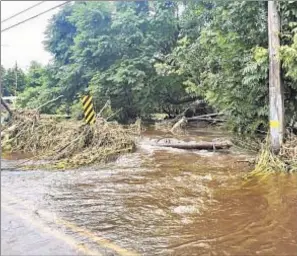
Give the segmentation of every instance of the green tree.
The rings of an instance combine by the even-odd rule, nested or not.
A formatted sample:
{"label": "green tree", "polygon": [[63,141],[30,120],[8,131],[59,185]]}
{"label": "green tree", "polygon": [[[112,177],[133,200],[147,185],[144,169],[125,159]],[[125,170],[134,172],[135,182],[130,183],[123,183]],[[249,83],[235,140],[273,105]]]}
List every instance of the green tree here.
{"label": "green tree", "polygon": [[[17,103],[19,107],[35,109],[39,107],[49,101],[61,95],[61,88],[56,85],[58,81],[55,76],[57,71],[55,67],[50,65],[43,66],[35,61],[32,61],[27,73],[26,80],[26,87],[24,91],[19,95]],[[46,113],[55,113],[63,103],[63,97],[61,99],[45,106],[39,111]]]}
{"label": "green tree", "polygon": [[1,70],[0,68],[1,75],[0,73],[1,77],[1,95],[4,95],[4,87],[5,89],[4,85],[5,86],[4,82],[4,78],[6,74],[6,72],[5,68],[1,65]]}
{"label": "green tree", "polygon": [[[158,75],[154,67],[155,55],[169,53],[174,46],[178,35],[178,23],[176,17],[177,7],[173,4],[166,7],[162,1],[152,3],[136,1],[134,2],[120,2],[116,3],[100,2],[81,2],[67,7],[67,12],[63,11],[52,19],[51,24],[48,28],[46,46],[55,56],[60,56],[60,43],[59,37],[52,34],[53,29],[56,35],[62,34],[60,25],[67,21],[67,26],[74,27],[69,34],[62,36],[73,39],[68,40],[68,62],[61,63],[60,57],[55,58],[59,71],[57,75],[62,91],[70,102],[74,100],[77,93],[82,92],[90,86],[94,94],[97,109],[104,104],[105,99],[110,99],[113,110],[119,113],[118,117],[123,121],[140,116],[144,116],[156,110],[160,104],[159,99],[151,97],[157,95],[155,89],[162,90],[163,84],[156,85]],[[148,11],[150,7],[154,10],[153,14]],[[162,83],[171,82],[163,79]],[[62,41],[63,46],[66,41]]]}
{"label": "green tree", "polygon": [[30,64],[28,71],[26,75],[26,87],[34,87],[41,86],[47,81],[43,80],[45,79],[45,70],[40,63],[36,62],[37,61],[32,61]]}
{"label": "green tree", "polygon": [[[55,81],[53,87],[65,96],[65,104],[71,104],[77,100],[76,95],[91,89],[98,111],[109,99],[116,118],[125,121],[141,116],[145,117],[156,111],[179,114],[189,104],[198,98],[205,98],[209,104],[218,110],[222,110],[228,115],[230,128],[238,132],[254,133],[258,130],[267,130],[268,116],[268,62],[267,3],[259,1],[222,2],[214,1],[122,1],[120,2],[78,2],[67,6],[52,19],[47,29],[45,46],[54,55],[53,76],[45,81]],[[296,2],[289,1],[280,3],[282,22],[282,47],[280,56],[283,62],[287,119],[292,123],[296,109],[296,57]]]}
{"label": "green tree", "polygon": [[5,96],[11,96],[23,91],[26,85],[25,76],[24,72],[16,64],[14,68],[9,68],[6,70],[1,65],[1,81],[2,95]]}

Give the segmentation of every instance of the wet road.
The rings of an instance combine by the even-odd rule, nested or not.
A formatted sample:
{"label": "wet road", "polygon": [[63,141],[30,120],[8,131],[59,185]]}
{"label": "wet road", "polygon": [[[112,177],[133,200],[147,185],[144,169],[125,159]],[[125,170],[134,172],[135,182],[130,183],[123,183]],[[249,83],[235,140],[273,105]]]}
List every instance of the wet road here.
{"label": "wet road", "polygon": [[36,216],[31,216],[22,210],[20,215],[19,211],[3,202],[1,209],[1,227],[2,225],[1,234],[1,255],[73,255],[77,255],[80,253],[84,253],[86,252],[79,247],[79,242],[70,237],[66,237],[63,233],[49,228],[40,221],[37,220]]}
{"label": "wet road", "polygon": [[[38,171],[2,171],[1,236],[1,255],[219,255],[297,255],[297,175],[272,175],[265,178],[255,177],[248,180],[243,179],[250,168],[236,161],[246,156],[235,152],[227,153],[195,151],[189,152],[181,150],[155,148],[147,144],[150,139],[162,138],[165,134],[148,131],[141,141],[141,149],[134,154],[121,157],[117,162],[103,167],[87,168],[62,172]],[[185,137],[187,139],[210,139],[221,136],[221,134],[200,131]]]}

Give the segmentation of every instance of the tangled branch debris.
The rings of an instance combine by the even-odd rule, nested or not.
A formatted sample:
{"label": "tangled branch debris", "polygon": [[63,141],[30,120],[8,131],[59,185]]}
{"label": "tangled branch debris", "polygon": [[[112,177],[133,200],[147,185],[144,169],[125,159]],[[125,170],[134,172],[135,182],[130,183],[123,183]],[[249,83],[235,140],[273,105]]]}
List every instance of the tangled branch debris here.
{"label": "tangled branch debris", "polygon": [[46,160],[54,160],[56,167],[64,168],[69,167],[75,167],[101,162],[106,162],[112,160],[120,154],[131,152],[135,149],[134,137],[139,133],[139,123],[128,127],[124,127],[117,124],[107,122],[99,118],[94,126],[88,126],[82,122],[74,121],[62,121],[58,122],[55,118],[46,118],[41,116],[37,110],[31,111],[26,110],[14,113],[13,117],[8,126],[1,135],[2,139],[2,145],[3,151],[32,153],[36,158]]}
{"label": "tangled branch debris", "polygon": [[297,135],[290,134],[286,140],[280,151],[279,155],[276,155],[271,152],[269,143],[264,144],[260,154],[257,160],[257,163],[253,174],[259,174],[265,172],[297,172]]}
{"label": "tangled branch debris", "polygon": [[158,130],[169,131],[173,134],[176,135],[184,134],[187,123],[192,122],[201,122],[206,123],[210,125],[221,123],[227,121],[224,119],[214,118],[223,115],[223,113],[215,113],[207,114],[191,117],[185,117],[183,112],[183,114],[177,116],[176,118],[162,121],[160,122],[156,122],[154,127]]}

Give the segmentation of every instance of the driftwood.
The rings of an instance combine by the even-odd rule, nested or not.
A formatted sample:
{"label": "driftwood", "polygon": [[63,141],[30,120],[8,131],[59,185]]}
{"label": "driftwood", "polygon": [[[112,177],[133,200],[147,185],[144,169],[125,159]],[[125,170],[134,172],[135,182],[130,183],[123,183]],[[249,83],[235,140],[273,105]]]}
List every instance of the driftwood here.
{"label": "driftwood", "polygon": [[58,97],[48,101],[37,108],[36,107],[36,111],[40,110],[47,105],[54,102],[63,97],[65,97],[63,95],[59,95]]}
{"label": "driftwood", "polygon": [[174,124],[175,125],[171,128],[170,132],[171,130],[171,133],[175,134],[176,132],[181,131],[185,128],[187,121],[188,120],[184,117],[182,117],[178,122]]}
{"label": "driftwood", "polygon": [[57,118],[66,119],[70,119],[71,117],[71,116],[66,114],[66,115],[50,114],[41,114],[41,116],[40,114],[41,118],[48,119],[53,119]]}
{"label": "driftwood", "polygon": [[190,118],[187,118],[184,116],[175,123],[171,129],[171,133],[176,134],[176,132],[184,130],[186,125],[189,121],[205,121],[213,123],[220,122],[225,122],[225,120],[223,119],[211,118],[216,116],[223,115],[220,113],[211,113],[213,114],[208,114],[194,117]]}
{"label": "driftwood", "polygon": [[220,142],[205,142],[201,141],[203,142],[192,143],[194,142],[187,142],[167,143],[158,143],[155,145],[162,147],[168,147],[180,149],[185,149],[190,150],[194,149],[201,150],[210,150],[229,149],[232,145],[232,143],[228,141]]}
{"label": "driftwood", "polygon": [[187,121],[202,121],[219,122],[224,122],[227,120],[221,119],[217,119],[213,117],[215,117],[223,115],[223,113],[211,113],[213,114],[208,114],[187,118]]}
{"label": "driftwood", "polygon": [[256,159],[254,158],[250,159],[246,159],[240,160],[235,161],[238,163],[242,163],[255,164],[256,163]]}
{"label": "driftwood", "polygon": [[188,121],[198,121],[213,122],[213,123],[220,122],[226,122],[226,121],[225,119],[209,118],[190,118],[192,119],[188,119]]}
{"label": "driftwood", "polygon": [[101,117],[101,115],[105,109],[109,107],[111,103],[110,100],[107,100],[105,104],[97,115],[97,116]]}
{"label": "driftwood", "polygon": [[187,121],[212,121],[223,122],[226,120],[220,119],[212,119],[215,117],[221,116],[225,114],[223,113],[210,113],[212,114],[207,114],[191,117],[186,118],[184,115],[184,114],[179,115],[175,118],[173,119],[165,120],[165,122],[170,123],[174,123],[178,122],[183,116]]}
{"label": "driftwood", "polygon": [[191,103],[190,106],[187,107],[183,112],[178,115],[173,119],[171,120],[167,120],[167,122],[174,123],[175,123],[183,117],[185,117],[187,112],[188,111],[200,105],[201,103],[201,101],[200,100],[196,100],[196,101]]}

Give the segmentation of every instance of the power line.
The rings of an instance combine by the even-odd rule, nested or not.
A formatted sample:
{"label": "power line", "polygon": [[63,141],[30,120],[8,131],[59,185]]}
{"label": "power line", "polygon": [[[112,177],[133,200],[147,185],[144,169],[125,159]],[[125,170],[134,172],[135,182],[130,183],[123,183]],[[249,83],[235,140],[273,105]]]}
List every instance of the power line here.
{"label": "power line", "polygon": [[21,11],[1,21],[1,23],[3,23],[23,13],[36,7],[37,6],[38,6],[44,3],[45,2],[47,1],[42,1],[32,6],[28,7],[28,8]]}
{"label": "power line", "polygon": [[17,23],[13,25],[2,30],[1,29],[1,33],[11,29],[24,23],[28,21],[38,17],[57,8],[58,8],[72,1],[67,1],[59,5],[53,7],[36,15],[31,17],[27,19]]}

